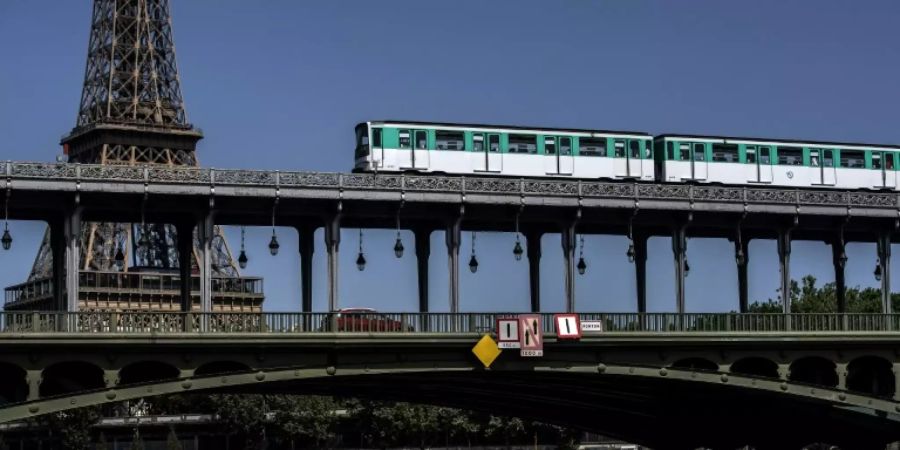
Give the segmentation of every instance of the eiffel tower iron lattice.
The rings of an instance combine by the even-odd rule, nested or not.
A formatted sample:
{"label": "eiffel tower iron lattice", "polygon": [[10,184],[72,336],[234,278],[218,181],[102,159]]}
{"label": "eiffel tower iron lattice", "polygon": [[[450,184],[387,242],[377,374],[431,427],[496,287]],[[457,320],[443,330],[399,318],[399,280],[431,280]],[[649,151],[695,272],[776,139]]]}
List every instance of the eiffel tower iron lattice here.
{"label": "eiffel tower iron lattice", "polygon": [[[187,121],[175,56],[169,0],[94,0],[89,45],[82,96],[76,126],[61,142],[70,162],[118,165],[143,165],[198,166],[195,149],[203,134]],[[179,262],[176,226],[169,224],[91,223],[82,224],[79,271],[125,273],[177,273]],[[240,278],[238,268],[220,228],[215,226],[212,241],[212,276],[222,278]],[[27,282],[51,279],[53,268],[50,233],[47,229]],[[197,259],[198,237],[193,235],[192,273],[198,273]],[[93,302],[93,308],[115,309],[114,302],[106,304]],[[256,306],[261,307],[262,298],[260,289]],[[12,310],[16,305],[6,304]]]}

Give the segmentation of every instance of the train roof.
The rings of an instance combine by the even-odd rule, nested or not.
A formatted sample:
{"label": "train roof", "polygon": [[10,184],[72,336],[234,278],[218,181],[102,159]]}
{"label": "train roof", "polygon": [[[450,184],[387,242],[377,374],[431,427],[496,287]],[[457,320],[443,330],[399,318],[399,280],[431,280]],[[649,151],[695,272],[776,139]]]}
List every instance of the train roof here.
{"label": "train roof", "polygon": [[[500,129],[530,131],[545,131],[560,132],[583,133],[618,134],[643,136],[649,138],[653,138],[650,134],[645,132],[622,130],[582,129],[572,128],[538,127],[508,125],[488,124],[454,123],[444,122],[432,122],[399,120],[372,120],[371,123],[388,124],[405,124],[417,126],[443,127],[466,128],[475,128]],[[361,122],[357,126],[366,124],[368,122]]]}
{"label": "train roof", "polygon": [[726,136],[703,135],[687,134],[668,133],[655,136],[655,139],[678,138],[701,140],[705,140],[713,142],[719,141],[723,143],[745,143],[772,144],[776,145],[781,144],[797,146],[826,146],[851,149],[887,149],[896,150],[900,149],[900,145],[888,144],[875,144],[855,142],[844,142],[790,139],[778,139]]}

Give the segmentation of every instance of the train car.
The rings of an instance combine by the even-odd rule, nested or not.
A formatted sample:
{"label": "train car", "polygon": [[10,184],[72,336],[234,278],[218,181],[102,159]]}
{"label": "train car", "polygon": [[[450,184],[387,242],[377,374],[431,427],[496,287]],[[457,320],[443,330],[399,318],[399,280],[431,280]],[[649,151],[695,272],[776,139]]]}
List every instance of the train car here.
{"label": "train car", "polygon": [[653,137],[647,133],[588,130],[415,122],[407,121],[372,121],[358,124],[356,130],[355,171],[413,172],[459,174],[485,174],[527,177],[564,177],[594,179],[624,179],[654,181]]}
{"label": "train car", "polygon": [[656,137],[654,141],[657,180],[663,182],[718,183],[732,185],[760,185],[852,189],[895,190],[897,186],[897,167],[899,147],[895,146],[825,142],[680,135],[667,134]]}

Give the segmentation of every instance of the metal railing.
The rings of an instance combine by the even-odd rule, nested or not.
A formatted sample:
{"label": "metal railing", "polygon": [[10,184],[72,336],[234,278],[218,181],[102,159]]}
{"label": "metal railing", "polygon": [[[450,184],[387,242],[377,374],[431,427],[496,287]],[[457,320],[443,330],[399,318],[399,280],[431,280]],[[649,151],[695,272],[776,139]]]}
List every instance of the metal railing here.
{"label": "metal railing", "polygon": [[[83,293],[120,293],[124,291],[142,295],[169,295],[176,296],[180,294],[181,275],[156,272],[113,272],[79,271],[79,290]],[[263,279],[258,277],[214,277],[211,281],[213,296],[263,296]],[[53,283],[51,278],[41,278],[5,288],[5,304],[42,300],[53,296]],[[194,295],[199,295],[200,287],[200,276],[191,276],[191,290]]]}
{"label": "metal railing", "polygon": [[[478,334],[495,332],[496,319],[517,315],[506,313],[230,313],[134,312],[1,312],[0,317],[0,332],[11,333],[269,333],[277,334],[334,333],[369,333],[408,334],[413,333]],[[900,332],[900,314],[809,314],[667,313],[583,313],[578,315],[582,321],[594,321],[594,331],[585,334],[599,336],[606,334],[657,334],[666,333],[689,334],[734,333],[795,333],[824,332],[847,333]],[[552,334],[556,332],[552,313],[542,313],[543,333]]]}

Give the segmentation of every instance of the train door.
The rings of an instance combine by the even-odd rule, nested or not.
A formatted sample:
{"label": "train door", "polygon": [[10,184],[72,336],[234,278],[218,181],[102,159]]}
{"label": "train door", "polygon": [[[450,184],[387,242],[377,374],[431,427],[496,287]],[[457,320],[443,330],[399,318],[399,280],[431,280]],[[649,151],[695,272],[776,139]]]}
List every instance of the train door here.
{"label": "train door", "polygon": [[428,134],[426,130],[414,130],[414,142],[415,146],[412,153],[412,168],[419,169],[427,169],[429,166],[429,160],[428,141],[427,136]]}
{"label": "train door", "polygon": [[627,164],[628,177],[641,178],[643,174],[643,167],[641,157],[641,141],[632,139],[628,141]]}
{"label": "train door", "polygon": [[496,134],[473,133],[473,148],[474,170],[484,172],[498,172],[502,169],[501,165],[500,136]]}
{"label": "train door", "polygon": [[614,139],[613,144],[612,159],[615,177],[625,178],[630,177],[627,154],[626,141],[621,139]]}
{"label": "train door", "polygon": [[708,176],[708,164],[706,156],[706,144],[702,143],[692,143],[691,162],[691,178],[697,180],[705,180]]}
{"label": "train door", "polygon": [[752,175],[748,181],[762,183],[771,183],[773,180],[773,172],[771,164],[771,147],[765,146],[748,146],[746,148],[746,163],[753,166]]}
{"label": "train door", "polygon": [[401,129],[398,133],[399,140],[398,145],[398,149],[395,153],[395,157],[396,167],[403,169],[409,169],[413,167],[413,159],[414,153],[412,145],[412,135],[410,130],[406,129]]}
{"label": "train door", "polygon": [[544,149],[545,155],[543,155],[545,171],[547,174],[558,175],[572,175],[574,166],[574,158],[572,154],[571,138],[565,137],[558,138],[554,137],[544,137]]}
{"label": "train door", "polygon": [[814,183],[825,185],[835,185],[836,179],[834,152],[832,149],[810,149],[810,165],[816,172],[813,179]]}
{"label": "train door", "polygon": [[895,154],[891,152],[872,151],[872,169],[880,171],[880,175],[881,185],[876,187],[896,188]]}

